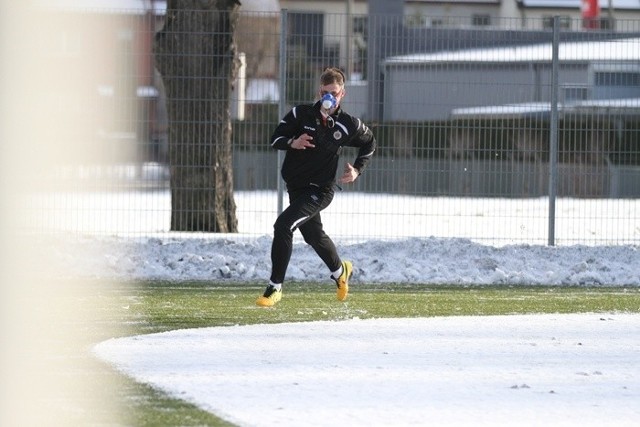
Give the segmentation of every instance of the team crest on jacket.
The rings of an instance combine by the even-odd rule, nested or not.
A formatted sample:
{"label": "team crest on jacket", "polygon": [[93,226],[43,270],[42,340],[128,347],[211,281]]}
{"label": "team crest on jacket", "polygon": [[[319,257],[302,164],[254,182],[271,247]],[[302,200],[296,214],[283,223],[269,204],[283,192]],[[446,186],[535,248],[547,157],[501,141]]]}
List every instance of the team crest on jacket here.
{"label": "team crest on jacket", "polygon": [[335,140],[339,140],[342,136],[342,133],[338,130],[334,132],[333,136]]}

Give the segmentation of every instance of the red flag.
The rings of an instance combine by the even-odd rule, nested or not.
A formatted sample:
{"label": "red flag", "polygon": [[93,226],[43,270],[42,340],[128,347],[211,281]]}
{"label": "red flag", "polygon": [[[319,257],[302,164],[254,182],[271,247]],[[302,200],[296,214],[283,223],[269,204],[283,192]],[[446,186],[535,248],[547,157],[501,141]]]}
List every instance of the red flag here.
{"label": "red flag", "polygon": [[581,7],[583,22],[583,28],[598,28],[598,20],[600,9],[599,5],[598,0],[582,0]]}

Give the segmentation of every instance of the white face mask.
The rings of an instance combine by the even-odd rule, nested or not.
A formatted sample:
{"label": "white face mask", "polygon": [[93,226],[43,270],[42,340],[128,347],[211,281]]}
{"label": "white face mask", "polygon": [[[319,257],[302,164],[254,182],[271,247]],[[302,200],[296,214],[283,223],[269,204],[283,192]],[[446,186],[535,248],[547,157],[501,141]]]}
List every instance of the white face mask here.
{"label": "white face mask", "polygon": [[322,96],[322,105],[323,109],[328,110],[335,108],[337,104],[337,99],[330,93],[328,93]]}

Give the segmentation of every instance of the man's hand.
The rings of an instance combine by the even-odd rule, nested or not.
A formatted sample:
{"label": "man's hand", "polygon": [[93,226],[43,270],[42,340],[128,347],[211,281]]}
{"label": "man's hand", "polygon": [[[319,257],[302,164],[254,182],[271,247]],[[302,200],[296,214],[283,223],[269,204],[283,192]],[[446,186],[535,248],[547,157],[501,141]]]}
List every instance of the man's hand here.
{"label": "man's hand", "polygon": [[340,179],[341,184],[342,183],[350,183],[356,180],[359,175],[359,171],[355,168],[349,163],[346,163],[344,168],[344,172]]}
{"label": "man's hand", "polygon": [[307,148],[313,148],[316,146],[311,142],[313,139],[313,137],[305,133],[292,141],[290,145],[292,149],[299,149],[303,150]]}

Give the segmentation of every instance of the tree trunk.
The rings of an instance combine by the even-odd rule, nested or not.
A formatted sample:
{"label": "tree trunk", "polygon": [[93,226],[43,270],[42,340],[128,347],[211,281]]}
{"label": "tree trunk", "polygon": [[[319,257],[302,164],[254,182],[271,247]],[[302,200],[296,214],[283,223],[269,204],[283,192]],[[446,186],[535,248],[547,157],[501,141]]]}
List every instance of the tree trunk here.
{"label": "tree trunk", "polygon": [[236,206],[233,196],[230,101],[231,87],[237,71],[234,33],[238,16],[238,3],[234,0],[168,0],[164,28],[156,35],[154,49],[156,65],[163,78],[167,96],[167,109],[169,121],[169,152],[171,199],[171,231],[237,232]]}

